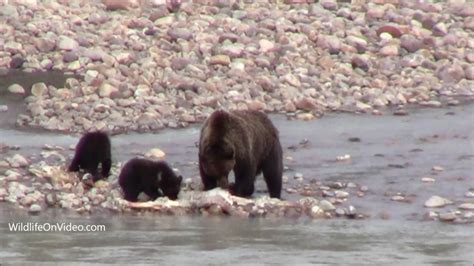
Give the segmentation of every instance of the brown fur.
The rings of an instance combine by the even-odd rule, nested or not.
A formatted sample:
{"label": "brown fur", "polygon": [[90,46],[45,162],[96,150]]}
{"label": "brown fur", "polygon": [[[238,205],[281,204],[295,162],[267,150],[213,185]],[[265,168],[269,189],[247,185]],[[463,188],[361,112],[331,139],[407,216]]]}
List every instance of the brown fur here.
{"label": "brown fur", "polygon": [[263,172],[270,196],[279,198],[281,193],[282,161],[282,152],[277,129],[265,114],[257,111],[229,111],[217,110],[207,119],[202,128],[199,146],[199,160],[201,176],[206,191],[218,186],[226,187],[229,172],[233,170],[235,177],[235,184],[230,186],[231,192],[239,196],[249,197],[253,194],[256,175]]}

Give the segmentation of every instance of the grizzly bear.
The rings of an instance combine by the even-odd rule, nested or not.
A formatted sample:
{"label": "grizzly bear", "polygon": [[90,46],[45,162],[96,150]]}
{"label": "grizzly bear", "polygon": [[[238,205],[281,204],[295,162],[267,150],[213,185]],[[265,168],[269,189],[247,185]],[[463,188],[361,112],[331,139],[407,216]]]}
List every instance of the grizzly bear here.
{"label": "grizzly bear", "polygon": [[177,176],[168,164],[163,161],[156,161],[140,158],[135,158],[128,161],[123,167],[118,178],[118,181],[124,195],[125,199],[132,202],[137,202],[139,193],[143,192],[153,200],[162,196],[166,196],[172,200],[176,200],[180,191],[182,176]]}
{"label": "grizzly bear", "polygon": [[[111,145],[109,137],[106,133],[99,131],[84,133],[75,148],[75,154],[68,168],[68,171],[76,172],[82,169],[86,172],[92,174],[94,182],[102,178],[107,178],[110,172],[111,166]],[[99,164],[101,164],[101,172],[102,176],[99,176],[98,169]]]}
{"label": "grizzly bear", "polygon": [[[266,114],[258,111],[231,111],[217,110],[205,121],[201,130],[199,145],[199,168],[204,190],[209,190],[218,186],[222,188],[228,188],[232,194],[243,197],[249,197],[253,194],[256,177],[262,172],[271,198],[280,198],[282,186],[282,173],[283,169],[282,152],[278,131]],[[235,183],[229,185],[228,178],[230,171],[234,171]]]}

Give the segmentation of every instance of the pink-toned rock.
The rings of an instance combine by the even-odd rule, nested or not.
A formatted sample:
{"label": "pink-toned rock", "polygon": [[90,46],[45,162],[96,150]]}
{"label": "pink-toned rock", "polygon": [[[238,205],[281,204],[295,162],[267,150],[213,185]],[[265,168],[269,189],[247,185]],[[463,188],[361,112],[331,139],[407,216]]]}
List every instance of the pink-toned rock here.
{"label": "pink-toned rock", "polygon": [[356,55],[352,57],[351,63],[354,69],[355,68],[359,68],[365,71],[368,71],[371,66],[371,64],[369,56],[365,55]]}
{"label": "pink-toned rock", "polygon": [[399,50],[397,45],[388,45],[383,47],[379,50],[379,54],[383,56],[397,56],[399,54]]}
{"label": "pink-toned rock", "polygon": [[334,0],[321,0],[320,3],[323,8],[330,10],[337,10],[338,6],[337,2]]}
{"label": "pink-toned rock", "polygon": [[465,77],[465,73],[463,69],[460,65],[455,62],[456,63],[450,64],[446,64],[440,67],[436,70],[436,76],[445,83],[456,83],[458,82]]}
{"label": "pink-toned rock", "polygon": [[471,65],[465,68],[465,75],[466,79],[470,80],[474,80],[474,66]]}
{"label": "pink-toned rock", "polygon": [[123,10],[128,9],[132,7],[137,6],[137,0],[102,0],[102,2],[105,6],[107,10]]}
{"label": "pink-toned rock", "polygon": [[437,24],[432,28],[433,35],[438,36],[445,36],[448,32],[448,30],[446,24],[442,22],[441,22]]}
{"label": "pink-toned rock", "polygon": [[384,17],[385,12],[385,8],[382,6],[371,6],[373,7],[369,8],[366,14],[366,16],[370,19],[380,19]]}
{"label": "pink-toned rock", "polygon": [[259,41],[260,51],[263,53],[265,53],[273,49],[275,46],[274,42],[270,41],[266,39],[262,39]]}
{"label": "pink-toned rock", "polygon": [[316,43],[318,47],[329,50],[329,53],[334,54],[336,54],[340,52],[341,48],[341,42],[337,36],[324,35],[320,35],[318,38],[317,43]]}
{"label": "pink-toned rock", "polygon": [[229,56],[228,55],[224,55],[220,54],[221,55],[216,55],[211,57],[209,61],[209,64],[214,65],[224,65],[226,66],[230,64],[231,62],[231,60]]}
{"label": "pink-toned rock", "polygon": [[69,51],[76,50],[79,46],[78,42],[71,38],[67,36],[60,36],[59,39],[58,47],[59,49]]}
{"label": "pink-toned rock", "polygon": [[265,103],[258,100],[253,100],[248,102],[247,101],[247,106],[249,110],[264,110],[266,108],[266,104]]}
{"label": "pink-toned rock", "polygon": [[423,47],[423,42],[415,37],[411,35],[403,35],[400,39],[401,43],[401,47],[405,49],[409,52],[413,53],[417,51]]}
{"label": "pink-toned rock", "polygon": [[308,97],[304,97],[296,100],[295,103],[296,108],[304,110],[309,111],[315,110],[317,107],[316,101],[312,98]]}
{"label": "pink-toned rock", "polygon": [[380,27],[379,27],[376,32],[378,36],[385,32],[390,34],[392,37],[396,38],[400,38],[402,34],[401,30],[396,26],[394,25],[385,25]]}

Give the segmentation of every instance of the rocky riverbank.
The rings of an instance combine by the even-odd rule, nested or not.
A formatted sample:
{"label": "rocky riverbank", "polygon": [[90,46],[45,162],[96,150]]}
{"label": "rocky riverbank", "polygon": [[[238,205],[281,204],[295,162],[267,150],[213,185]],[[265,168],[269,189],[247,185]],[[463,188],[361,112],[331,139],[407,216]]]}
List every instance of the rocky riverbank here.
{"label": "rocky riverbank", "polygon": [[50,1],[40,3],[33,1],[16,1],[24,4],[0,4],[0,71],[3,75],[10,69],[21,69],[27,72],[57,70],[82,76],[78,79],[70,78],[61,88],[42,83],[35,84],[30,88],[11,83],[7,89],[12,93],[24,95],[28,112],[18,116],[17,124],[67,132],[81,132],[92,129],[120,132],[130,130],[153,131],[166,127],[177,128],[201,121],[217,108],[258,110],[283,113],[303,120],[312,119],[328,111],[378,112],[385,106],[403,106],[410,104],[425,106],[438,106],[457,103],[456,96],[472,96],[474,92],[474,6],[472,2],[459,0],[436,3],[416,3],[412,1],[378,1],[367,4],[352,4],[326,0],[315,3],[291,4],[311,1],[197,1],[183,1],[178,5],[157,5],[160,1],[122,1],[123,5],[114,5],[114,1]]}
{"label": "rocky riverbank", "polygon": [[[295,193],[305,196],[300,199],[292,201],[272,199],[267,196],[260,196],[254,199],[246,199],[230,195],[227,191],[217,189],[203,193],[200,181],[187,178],[177,201],[173,201],[166,198],[159,198],[155,201],[147,201],[146,194],[141,196],[142,202],[133,203],[124,200],[117,182],[117,176],[122,164],[120,163],[112,168],[110,181],[99,181],[94,184],[91,183],[88,174],[84,176],[66,172],[64,150],[59,147],[46,146],[36,162],[31,162],[18,153],[2,161],[0,167],[10,168],[0,179],[0,202],[8,202],[26,210],[32,214],[37,214],[47,208],[59,208],[80,213],[92,214],[105,211],[116,213],[135,211],[152,211],[164,214],[181,215],[201,214],[206,215],[227,215],[243,217],[276,217],[299,218],[304,216],[315,218],[329,218],[342,216],[361,219],[367,217],[367,214],[357,213],[355,207],[347,204],[350,193],[345,190],[360,191],[356,193],[360,198],[368,188],[351,183],[336,182],[327,186],[323,185],[319,182],[313,182],[300,186],[286,185],[285,191],[289,193]],[[302,174],[297,174],[294,179],[303,179]],[[316,194],[325,198],[320,200],[315,198]],[[288,179],[286,175],[283,182],[288,183]]]}

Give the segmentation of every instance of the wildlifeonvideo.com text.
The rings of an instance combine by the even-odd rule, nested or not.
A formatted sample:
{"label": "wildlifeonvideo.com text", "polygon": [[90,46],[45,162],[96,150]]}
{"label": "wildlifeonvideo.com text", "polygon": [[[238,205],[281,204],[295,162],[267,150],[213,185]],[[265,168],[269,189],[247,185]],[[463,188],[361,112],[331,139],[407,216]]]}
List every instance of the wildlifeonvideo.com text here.
{"label": "wildlifeonvideo.com text", "polygon": [[89,224],[85,225],[81,224],[76,224],[64,222],[49,223],[47,222],[43,223],[33,222],[16,222],[18,223],[9,222],[8,227],[10,232],[106,232],[106,226],[98,224]]}

